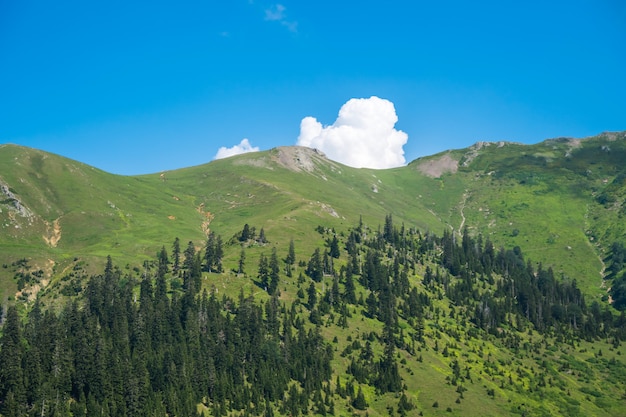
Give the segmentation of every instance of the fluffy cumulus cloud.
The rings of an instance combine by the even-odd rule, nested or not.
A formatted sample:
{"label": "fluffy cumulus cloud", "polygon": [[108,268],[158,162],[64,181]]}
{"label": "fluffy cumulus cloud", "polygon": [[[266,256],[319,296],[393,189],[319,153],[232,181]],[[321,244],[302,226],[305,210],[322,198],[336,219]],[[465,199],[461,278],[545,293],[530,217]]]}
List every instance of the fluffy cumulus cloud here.
{"label": "fluffy cumulus cloud", "polygon": [[398,119],[393,102],[373,96],[365,99],[351,99],[342,106],[335,122],[329,126],[324,126],[313,117],[305,117],[301,122],[297,145],[320,149],[331,159],[352,167],[382,169],[402,166],[406,164],[403,147],[408,139],[407,134],[394,128]]}
{"label": "fluffy cumulus cloud", "polygon": [[253,147],[247,138],[243,138],[239,144],[229,148],[224,147],[220,147],[217,153],[213,159],[221,159],[241,154],[252,152],[258,152],[260,147]]}

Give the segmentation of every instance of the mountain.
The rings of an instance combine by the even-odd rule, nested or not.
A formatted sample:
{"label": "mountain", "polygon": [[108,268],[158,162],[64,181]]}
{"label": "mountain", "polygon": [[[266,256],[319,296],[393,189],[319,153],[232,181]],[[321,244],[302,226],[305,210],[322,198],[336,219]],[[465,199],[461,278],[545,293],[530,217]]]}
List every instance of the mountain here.
{"label": "mountain", "polygon": [[139,255],[152,255],[165,242],[171,242],[176,236],[203,246],[208,229],[229,238],[245,223],[258,225],[287,242],[290,236],[306,245],[319,223],[338,228],[354,225],[361,215],[366,223],[376,227],[388,212],[398,221],[440,234],[446,227],[460,235],[462,228],[487,236],[498,246],[519,246],[534,262],[541,262],[574,279],[592,297],[602,296],[602,262],[613,243],[624,239],[626,153],[624,133],[609,133],[586,139],[553,139],[534,145],[480,142],[467,149],[455,150],[416,160],[401,168],[385,170],[354,169],[329,160],[322,153],[307,148],[283,147],[263,152],[242,155],[186,169],[139,176],[117,176],[53,154],[13,145],[0,146],[0,210],[2,263],[19,256],[34,257],[42,266],[55,265],[58,272],[67,260],[79,255],[101,261],[108,255],[127,263]]}
{"label": "mountain", "polygon": [[[295,245],[294,275],[281,277],[280,302],[297,309],[310,326],[325,322],[320,334],[334,347],[333,376],[345,381],[356,379],[365,391],[369,415],[388,415],[388,409],[397,405],[400,392],[424,414],[481,415],[620,415],[620,397],[626,389],[626,369],[620,356],[626,352],[619,341],[623,325],[609,305],[608,287],[623,271],[621,250],[626,242],[626,131],[582,139],[558,138],[532,145],[484,142],[412,161],[405,167],[385,170],[355,169],[327,159],[323,153],[309,148],[284,147],[217,160],[204,165],[140,176],[117,176],[51,153],[14,145],[0,145],[0,298],[5,306],[16,302],[26,315],[37,298],[46,308],[61,309],[66,300],[90,296],[88,284],[101,274],[109,256],[127,277],[120,282],[136,282],[154,273],[156,255],[180,238],[181,250],[197,251],[201,260],[210,237],[219,236],[223,244],[222,269],[206,268],[197,286],[236,299],[241,291],[263,302],[269,298],[260,269],[272,250],[280,255],[281,271],[291,270],[282,257]],[[309,284],[322,297],[334,283],[333,272],[349,266],[353,256],[347,253],[358,235],[361,269],[373,249],[381,265],[412,265],[407,283],[430,302],[420,326],[403,312],[394,333],[399,370],[407,390],[390,383],[381,391],[376,381],[358,377],[354,367],[365,366],[350,351],[362,351],[356,340],[372,342],[374,356],[396,367],[395,358],[383,356],[387,321],[382,313],[373,308],[368,294],[384,294],[362,274],[356,284],[361,300],[350,304],[349,326],[339,326],[331,316],[348,314],[348,310],[307,313],[304,291]],[[527,296],[533,300],[546,289],[529,278],[546,273],[555,277],[557,297],[542,295],[550,312],[531,313]],[[467,246],[479,253],[492,244],[502,263],[487,280]],[[316,281],[310,279],[314,252],[330,250],[335,240],[339,255]],[[188,275],[169,271],[170,296],[189,290]],[[341,407],[340,392],[333,395],[339,413],[362,413],[354,398]],[[402,341],[413,331],[429,336],[416,347]],[[502,307],[507,312],[490,326],[481,320]],[[423,251],[412,246],[410,263],[404,236],[412,236]],[[476,286],[471,297],[461,284],[471,276]],[[523,274],[513,279],[511,269],[496,270],[509,262]],[[594,334],[587,326],[602,315],[604,322]],[[472,376],[471,382],[457,383],[461,370]],[[244,277],[237,271],[245,253]],[[435,285],[425,278],[436,271]],[[255,237],[241,237],[247,227]],[[527,294],[524,285],[539,285]],[[501,293],[511,283],[509,294]],[[346,284],[341,274],[342,293]]]}

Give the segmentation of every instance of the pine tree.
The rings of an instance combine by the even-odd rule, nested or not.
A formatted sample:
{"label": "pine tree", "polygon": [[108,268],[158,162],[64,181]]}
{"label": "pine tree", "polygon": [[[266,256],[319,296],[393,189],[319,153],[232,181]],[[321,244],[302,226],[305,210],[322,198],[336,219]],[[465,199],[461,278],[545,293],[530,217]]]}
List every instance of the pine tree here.
{"label": "pine tree", "polygon": [[361,386],[359,386],[358,392],[357,396],[353,399],[352,404],[355,409],[359,410],[363,410],[367,409],[368,405],[365,399]]}
{"label": "pine tree", "polygon": [[333,237],[329,244],[329,255],[335,259],[339,258],[340,254],[339,243],[336,235],[333,235]]}
{"label": "pine tree", "polygon": [[296,259],[295,250],[295,245],[293,239],[290,240],[290,241],[288,253],[286,258],[285,259],[285,268],[287,277],[292,277],[292,268],[295,263]]}
{"label": "pine tree", "polygon": [[335,276],[333,279],[332,287],[331,287],[329,303],[332,307],[335,307],[340,301],[340,299],[339,278]]}
{"label": "pine tree", "polygon": [[323,255],[322,264],[322,268],[323,274],[331,275],[335,275],[334,270],[334,265],[333,258],[328,256],[330,255],[329,254],[327,250],[325,250]]}
{"label": "pine tree", "polygon": [[365,302],[367,307],[366,310],[368,316],[372,318],[375,318],[378,312],[378,300],[375,295],[374,292],[370,292]]}
{"label": "pine tree", "polygon": [[180,253],[181,255],[180,241],[178,237],[176,237],[173,244],[172,254],[173,258],[173,271],[175,274],[178,273],[180,266]]}
{"label": "pine tree", "polygon": [[193,267],[194,260],[195,254],[195,247],[192,241],[189,241],[187,247],[184,252],[184,255],[183,268],[187,270],[191,270]]}
{"label": "pine tree", "polygon": [[356,297],[356,293],[355,286],[352,273],[352,268],[348,267],[346,270],[345,277],[344,288],[344,292],[343,296],[345,301],[350,304],[356,304],[357,300]]}
{"label": "pine tree", "polygon": [[165,246],[162,246],[161,250],[158,255],[158,274],[161,275],[165,275],[168,271],[168,267],[169,261],[167,252],[165,248]]}
{"label": "pine tree", "polygon": [[386,242],[393,244],[394,242],[394,233],[392,216],[393,215],[389,214],[385,216],[385,223],[384,227],[383,236]]}
{"label": "pine tree", "polygon": [[15,306],[9,306],[6,318],[3,328],[3,334],[0,340],[0,409],[3,415],[20,415],[19,410],[25,399],[25,394],[22,364],[22,359],[24,354],[24,350],[22,342],[21,329],[17,310]]}
{"label": "pine tree", "polygon": [[258,273],[257,278],[263,289],[267,290],[269,286],[269,267],[267,257],[263,254],[261,254],[259,260],[258,269]]}
{"label": "pine tree", "polygon": [[216,264],[216,240],[214,232],[210,232],[208,236],[205,250],[204,259],[204,266],[203,271],[211,272],[214,264]]}
{"label": "pine tree", "polygon": [[394,333],[394,328],[391,323],[385,323],[383,330],[384,353],[383,357],[379,360],[377,377],[374,384],[379,391],[383,393],[388,392],[399,392],[402,386],[402,380],[400,376],[397,364],[394,356],[396,343]]}
{"label": "pine tree", "polygon": [[278,289],[280,279],[279,274],[280,268],[276,249],[275,246],[272,250],[272,252],[269,263],[269,276],[270,280],[268,290],[269,294],[271,295],[276,293]]}
{"label": "pine tree", "polygon": [[250,226],[246,223],[243,228],[239,239],[242,242],[247,242],[251,237],[251,235]]}
{"label": "pine tree", "polygon": [[310,276],[314,281],[320,282],[323,277],[323,267],[322,260],[319,248],[316,248],[310,259],[306,269],[306,274]]}
{"label": "pine tree", "polygon": [[286,259],[285,258],[285,263],[291,266],[295,264],[296,258],[295,249],[295,245],[292,237],[292,239],[290,240],[288,252]]}
{"label": "pine tree", "polygon": [[246,272],[244,272],[246,253],[245,255],[245,250],[242,246],[238,263],[238,268],[237,272],[240,274],[244,274]]}
{"label": "pine tree", "polygon": [[314,309],[317,302],[317,291],[314,283],[312,281],[307,291],[308,295],[308,300],[307,304],[310,311]]}
{"label": "pine tree", "polygon": [[222,259],[224,255],[223,248],[223,244],[222,240],[221,235],[218,235],[216,239],[214,257],[214,263],[215,271],[219,273],[223,272]]}

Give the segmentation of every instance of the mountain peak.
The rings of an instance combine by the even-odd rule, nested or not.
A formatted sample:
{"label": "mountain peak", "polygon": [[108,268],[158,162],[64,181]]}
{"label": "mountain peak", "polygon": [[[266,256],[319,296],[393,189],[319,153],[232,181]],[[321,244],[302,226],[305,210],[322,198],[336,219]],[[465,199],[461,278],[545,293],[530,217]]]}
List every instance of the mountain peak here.
{"label": "mountain peak", "polygon": [[323,152],[317,149],[300,146],[283,146],[275,148],[271,151],[272,159],[280,165],[290,170],[297,172],[305,171],[310,172],[314,171],[317,164],[322,163],[334,163],[333,161],[329,160]]}
{"label": "mountain peak", "polygon": [[245,165],[272,170],[278,167],[285,168],[294,172],[304,172],[311,173],[315,171],[319,165],[324,165],[329,166],[333,169],[339,168],[340,164],[330,160],[321,150],[300,146],[279,146],[266,151],[245,153],[232,158],[233,165]]}

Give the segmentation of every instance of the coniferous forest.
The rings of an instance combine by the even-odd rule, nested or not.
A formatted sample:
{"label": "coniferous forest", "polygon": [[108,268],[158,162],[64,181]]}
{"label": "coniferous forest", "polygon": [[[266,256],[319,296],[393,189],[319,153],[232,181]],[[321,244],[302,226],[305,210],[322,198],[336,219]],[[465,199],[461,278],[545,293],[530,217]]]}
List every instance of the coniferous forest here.
{"label": "coniferous forest", "polygon": [[[473,392],[484,391],[485,398],[511,395],[509,410],[518,415],[584,415],[580,401],[573,398],[566,380],[575,379],[583,395],[610,414],[619,412],[606,400],[616,393],[626,396],[626,368],[623,361],[603,358],[601,350],[587,363],[557,352],[559,346],[580,351],[580,343],[602,341],[617,349],[626,337],[626,316],[596,302],[588,304],[574,281],[526,258],[519,248],[495,248],[488,238],[445,230],[442,236],[395,224],[390,214],[376,231],[360,223],[342,233],[319,225],[320,245],[312,254],[297,253],[292,239],[287,254],[261,255],[257,265],[246,265],[247,243],[266,244],[265,232],[245,225],[241,234],[224,243],[221,236],[209,235],[205,247],[198,251],[191,243],[182,251],[178,239],[133,273],[120,269],[110,257],[102,273],[77,283],[69,279],[66,288],[74,289],[64,304],[43,307],[38,299],[27,313],[11,305],[7,310],[0,341],[0,415],[5,416],[209,416],[338,415],[338,409],[358,416],[368,412],[372,399],[389,397],[388,415],[413,415],[437,412],[446,399],[447,412],[474,413],[463,405]],[[447,392],[431,405],[421,403],[411,378],[419,371],[427,354],[444,363]],[[203,283],[203,274],[227,274],[254,281],[260,295],[242,292],[234,299]],[[226,272],[221,260],[225,249],[242,253],[237,264]],[[591,376],[610,373],[611,394],[603,394]],[[280,292],[286,280],[297,282],[299,291],[290,298]],[[479,341],[486,340],[510,354],[498,356]],[[332,329],[359,328],[340,341]],[[553,405],[542,408],[535,406],[545,401]]]}

